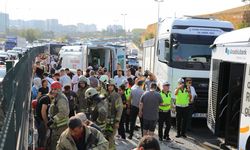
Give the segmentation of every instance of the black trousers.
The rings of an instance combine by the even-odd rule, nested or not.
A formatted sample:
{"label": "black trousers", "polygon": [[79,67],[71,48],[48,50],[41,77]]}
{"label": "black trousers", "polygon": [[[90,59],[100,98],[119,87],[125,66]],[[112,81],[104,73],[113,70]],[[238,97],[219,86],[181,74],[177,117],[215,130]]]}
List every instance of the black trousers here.
{"label": "black trousers", "polygon": [[120,122],[119,123],[118,134],[124,139],[126,139],[125,132],[125,128],[124,127],[126,119],[126,109],[123,109],[123,111]]}
{"label": "black trousers", "polygon": [[[131,105],[130,116],[130,136],[133,136],[134,131],[137,117],[139,112],[139,108],[135,107],[136,106]],[[141,130],[143,136],[143,125],[142,118],[140,118]]]}
{"label": "black trousers", "polygon": [[[126,129],[125,127],[127,133],[128,131],[129,133],[130,128],[129,130],[130,117],[130,116],[131,115],[127,114],[127,112],[125,114],[125,125]],[[125,110],[127,111],[127,109]]]}
{"label": "black trousers", "polygon": [[[161,138],[167,139],[165,138],[169,137],[169,133],[171,126],[171,115],[170,111],[166,112],[159,112],[159,118],[158,123],[159,121],[158,128],[158,134],[159,138],[160,138],[163,139]],[[163,134],[164,123],[166,126],[164,132],[164,137]]]}
{"label": "black trousers", "polygon": [[176,106],[176,119],[177,131],[177,135],[185,135],[186,133],[187,119],[188,119],[189,107],[180,107]]}
{"label": "black trousers", "polygon": [[189,109],[187,123],[187,129],[190,130],[192,129],[192,117],[194,110],[194,104],[189,104]]}

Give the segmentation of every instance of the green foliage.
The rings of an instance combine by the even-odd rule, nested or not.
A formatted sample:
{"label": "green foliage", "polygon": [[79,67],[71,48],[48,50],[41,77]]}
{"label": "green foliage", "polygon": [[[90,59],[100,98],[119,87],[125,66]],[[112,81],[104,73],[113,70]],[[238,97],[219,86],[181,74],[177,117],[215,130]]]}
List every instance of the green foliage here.
{"label": "green foliage", "polygon": [[245,22],[243,22],[238,25],[238,29],[249,27],[250,27],[250,24],[244,21]]}
{"label": "green foliage", "polygon": [[32,42],[42,37],[42,33],[38,30],[34,29],[24,29],[20,30],[16,29],[10,29],[8,34],[11,35],[20,36],[24,38],[29,42]]}
{"label": "green foliage", "polygon": [[141,45],[141,37],[142,35],[145,31],[145,29],[133,29],[132,32],[132,40],[135,44],[136,46],[140,47]]}
{"label": "green foliage", "polygon": [[28,30],[24,30],[21,35],[22,36],[25,38],[26,38],[27,41],[32,42],[40,38],[41,38],[42,35],[40,31],[39,30],[31,29],[26,29]]}
{"label": "green foliage", "polygon": [[154,34],[152,33],[150,33],[145,36],[145,40],[148,40],[154,38]]}

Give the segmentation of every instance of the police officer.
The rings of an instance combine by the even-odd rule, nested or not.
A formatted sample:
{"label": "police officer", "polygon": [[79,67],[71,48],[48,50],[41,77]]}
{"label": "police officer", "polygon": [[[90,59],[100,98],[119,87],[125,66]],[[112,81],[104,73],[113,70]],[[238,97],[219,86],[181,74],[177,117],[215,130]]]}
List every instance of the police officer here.
{"label": "police officer", "polygon": [[85,98],[90,100],[93,101],[95,107],[94,108],[91,115],[91,120],[93,121],[100,127],[101,131],[104,131],[106,126],[107,117],[108,113],[108,105],[107,101],[100,97],[96,89],[94,88],[90,88],[86,90],[85,94]]}
{"label": "police officer", "polygon": [[78,89],[77,93],[75,94],[77,94],[76,103],[77,108],[76,109],[77,113],[82,112],[84,112],[87,116],[88,117],[89,117],[89,113],[88,108],[89,108],[88,104],[89,105],[87,100],[85,98],[85,92],[89,87],[89,80],[84,76],[80,76],[79,78]]}
{"label": "police officer", "polygon": [[128,108],[129,106],[129,99],[131,95],[131,89],[134,84],[134,80],[132,78],[128,78],[127,80],[125,92],[124,93],[126,98],[126,102],[125,113],[126,111],[125,116],[125,120],[124,120],[125,122],[126,132],[129,133],[130,116],[129,111],[130,108]]}
{"label": "police officer", "polygon": [[[171,107],[171,92],[169,90],[170,84],[168,82],[164,82],[162,86],[162,91],[160,93],[161,96],[163,101],[163,105],[161,106],[159,106],[159,119],[158,132],[159,140],[162,141],[164,139],[168,141],[172,139],[169,138],[169,133],[171,126],[171,111],[170,113]],[[163,132],[164,122],[166,125],[166,127],[164,132],[164,136],[163,137]]]}
{"label": "police officer", "polygon": [[119,128],[119,123],[122,115],[123,109],[123,104],[120,95],[116,92],[115,87],[115,83],[113,79],[110,79],[108,83],[107,82],[108,96],[107,98],[108,102],[108,112],[107,123],[105,131],[105,137],[108,139],[109,143],[109,148],[110,150],[115,149],[115,141],[114,137],[116,133],[118,128]]}
{"label": "police officer", "polygon": [[175,103],[176,107],[176,117],[177,133],[176,137],[178,138],[182,136],[182,137],[186,138],[186,132],[187,120],[189,111],[188,107],[192,97],[190,91],[189,87],[185,86],[184,81],[181,77],[178,81],[178,86],[175,91],[176,101]]}
{"label": "police officer", "polygon": [[55,99],[53,100],[49,110],[50,121],[48,122],[48,126],[52,129],[51,140],[51,146],[50,144],[51,150],[57,149],[56,148],[56,144],[61,134],[67,127],[68,118],[69,112],[69,104],[67,98],[62,92],[62,86],[59,81],[54,81],[51,85],[51,91],[52,93],[55,97]]}

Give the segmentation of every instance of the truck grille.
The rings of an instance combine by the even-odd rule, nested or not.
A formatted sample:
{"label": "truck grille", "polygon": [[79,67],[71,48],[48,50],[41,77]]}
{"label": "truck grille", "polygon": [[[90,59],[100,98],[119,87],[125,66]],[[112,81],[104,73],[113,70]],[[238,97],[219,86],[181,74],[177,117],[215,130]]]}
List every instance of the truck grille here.
{"label": "truck grille", "polygon": [[195,105],[194,113],[207,113],[207,109],[208,95],[209,79],[205,78],[192,78],[192,85],[195,89],[198,96],[194,100],[194,107]]}

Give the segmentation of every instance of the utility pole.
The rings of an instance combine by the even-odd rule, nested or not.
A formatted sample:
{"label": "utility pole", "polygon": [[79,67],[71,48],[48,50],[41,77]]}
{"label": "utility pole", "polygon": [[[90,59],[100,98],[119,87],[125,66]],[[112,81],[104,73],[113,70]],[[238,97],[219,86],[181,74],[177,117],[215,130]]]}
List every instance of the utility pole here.
{"label": "utility pole", "polygon": [[125,48],[125,52],[127,50],[126,45],[126,29],[125,24],[126,26],[126,15],[128,14],[124,13],[120,15],[124,16],[123,17],[124,21],[124,32],[125,44],[124,42]]}
{"label": "utility pole", "polygon": [[[157,18],[157,29],[155,31],[155,36],[154,41],[155,39],[154,44],[154,48],[157,53],[158,53],[158,36],[159,32],[160,20],[160,3],[165,1],[163,0],[153,0],[158,3],[158,7]],[[153,67],[154,72],[155,71],[155,67]]]}

